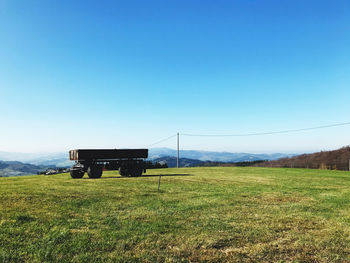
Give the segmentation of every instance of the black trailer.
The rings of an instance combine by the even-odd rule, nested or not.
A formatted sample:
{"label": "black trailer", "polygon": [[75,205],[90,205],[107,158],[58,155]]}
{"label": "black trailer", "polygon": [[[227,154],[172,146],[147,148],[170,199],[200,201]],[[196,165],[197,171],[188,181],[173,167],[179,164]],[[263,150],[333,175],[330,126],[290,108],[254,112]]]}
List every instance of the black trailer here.
{"label": "black trailer", "polygon": [[70,150],[69,153],[70,160],[77,162],[71,167],[70,173],[72,178],[82,178],[87,171],[89,178],[100,178],[102,175],[103,168],[110,170],[119,170],[120,176],[141,176],[142,172],[146,172],[146,168],[144,160],[146,158],[148,158],[148,149],[79,149],[75,150]]}

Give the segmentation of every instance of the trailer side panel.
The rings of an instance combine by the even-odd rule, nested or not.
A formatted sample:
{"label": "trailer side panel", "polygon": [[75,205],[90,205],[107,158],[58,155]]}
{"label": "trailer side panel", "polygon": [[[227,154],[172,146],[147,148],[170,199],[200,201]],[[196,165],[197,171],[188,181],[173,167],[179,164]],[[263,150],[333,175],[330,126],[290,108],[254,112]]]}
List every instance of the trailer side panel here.
{"label": "trailer side panel", "polygon": [[74,161],[85,160],[106,160],[125,159],[148,158],[148,149],[94,149],[79,149],[75,150],[72,150],[69,152],[70,160],[76,160]]}

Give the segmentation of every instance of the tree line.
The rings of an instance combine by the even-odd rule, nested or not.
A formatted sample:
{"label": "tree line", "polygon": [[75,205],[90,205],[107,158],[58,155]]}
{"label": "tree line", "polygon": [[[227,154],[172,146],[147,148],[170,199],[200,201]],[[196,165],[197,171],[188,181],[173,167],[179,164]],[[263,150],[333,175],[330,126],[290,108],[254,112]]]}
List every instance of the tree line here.
{"label": "tree line", "polygon": [[337,150],[329,151],[323,151],[311,154],[304,154],[289,158],[283,158],[278,160],[262,162],[254,165],[260,167],[271,167],[294,168],[302,168],[319,169],[342,170],[349,170],[350,146],[346,146],[341,148]]}

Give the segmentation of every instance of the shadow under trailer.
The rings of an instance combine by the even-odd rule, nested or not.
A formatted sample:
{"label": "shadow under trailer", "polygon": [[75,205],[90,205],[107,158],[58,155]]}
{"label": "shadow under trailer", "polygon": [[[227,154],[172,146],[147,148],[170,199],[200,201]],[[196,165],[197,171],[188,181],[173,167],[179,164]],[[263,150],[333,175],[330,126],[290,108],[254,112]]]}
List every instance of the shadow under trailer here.
{"label": "shadow under trailer", "polygon": [[112,170],[119,170],[120,175],[123,176],[134,177],[141,176],[143,172],[146,172],[146,164],[144,159],[148,158],[148,149],[79,149],[75,150],[70,150],[69,153],[70,160],[75,161],[75,163],[70,170],[71,178],[82,178],[87,171],[89,178],[100,178],[102,175],[103,169]]}

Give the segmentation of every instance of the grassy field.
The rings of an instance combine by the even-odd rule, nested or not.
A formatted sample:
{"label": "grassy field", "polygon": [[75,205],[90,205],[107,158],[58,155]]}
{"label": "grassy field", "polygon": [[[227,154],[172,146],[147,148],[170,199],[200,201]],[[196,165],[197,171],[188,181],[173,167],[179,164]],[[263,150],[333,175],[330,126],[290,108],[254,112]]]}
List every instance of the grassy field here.
{"label": "grassy field", "polygon": [[[267,262],[344,262],[350,260],[350,173],[337,171],[294,169],[216,167],[212,168],[190,168],[151,170],[142,178],[121,178],[117,172],[105,172],[101,179],[71,179],[69,174],[0,178],[0,262],[92,262]],[[157,192],[158,174],[163,174],[160,193]]]}

